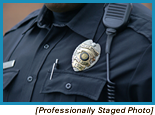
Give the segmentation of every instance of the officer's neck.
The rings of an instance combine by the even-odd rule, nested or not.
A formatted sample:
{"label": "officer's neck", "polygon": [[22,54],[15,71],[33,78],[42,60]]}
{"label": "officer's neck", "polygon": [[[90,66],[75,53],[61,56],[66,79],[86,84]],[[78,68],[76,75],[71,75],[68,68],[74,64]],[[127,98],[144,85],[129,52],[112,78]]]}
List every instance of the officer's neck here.
{"label": "officer's neck", "polygon": [[65,24],[69,22],[79,11],[81,9],[77,9],[72,11],[61,13],[53,12],[53,23],[60,24]]}

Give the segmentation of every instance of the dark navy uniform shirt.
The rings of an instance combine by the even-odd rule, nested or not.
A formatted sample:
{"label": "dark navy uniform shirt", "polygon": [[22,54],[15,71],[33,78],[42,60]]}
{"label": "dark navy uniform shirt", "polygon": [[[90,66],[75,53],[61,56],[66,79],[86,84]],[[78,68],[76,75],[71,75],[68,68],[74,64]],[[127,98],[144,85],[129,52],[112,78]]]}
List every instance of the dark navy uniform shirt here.
{"label": "dark navy uniform shirt", "polygon": [[[104,13],[104,4],[86,4],[67,24],[56,24],[52,23],[52,12],[48,10],[45,6],[40,10],[35,11],[29,15],[5,34],[3,42],[3,62],[14,60],[16,61],[14,67],[3,70],[3,101],[16,102],[64,102],[64,101],[68,102],[101,101],[107,101],[106,78],[106,64],[105,47],[106,37],[105,28],[102,22],[102,18]],[[152,101],[152,15],[150,10],[140,4],[133,4],[133,9],[130,18],[130,22],[125,30],[117,34],[112,43],[110,58],[110,80],[116,83],[116,101]],[[74,72],[71,65],[72,55],[77,46],[87,39],[91,39],[95,42],[100,44],[101,48],[101,55],[97,63],[89,69],[79,72]],[[56,59],[59,59],[58,68],[54,70],[52,79],[50,81],[50,76],[53,64]]]}

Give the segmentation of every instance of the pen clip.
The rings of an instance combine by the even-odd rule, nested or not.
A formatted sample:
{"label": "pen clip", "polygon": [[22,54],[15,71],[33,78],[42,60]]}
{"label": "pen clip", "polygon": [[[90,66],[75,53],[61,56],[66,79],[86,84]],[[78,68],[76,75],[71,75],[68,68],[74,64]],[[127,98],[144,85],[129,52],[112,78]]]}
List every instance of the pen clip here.
{"label": "pen clip", "polygon": [[58,64],[58,59],[56,59],[55,63],[53,65],[50,77],[50,81],[51,80],[54,72],[54,69],[57,68]]}

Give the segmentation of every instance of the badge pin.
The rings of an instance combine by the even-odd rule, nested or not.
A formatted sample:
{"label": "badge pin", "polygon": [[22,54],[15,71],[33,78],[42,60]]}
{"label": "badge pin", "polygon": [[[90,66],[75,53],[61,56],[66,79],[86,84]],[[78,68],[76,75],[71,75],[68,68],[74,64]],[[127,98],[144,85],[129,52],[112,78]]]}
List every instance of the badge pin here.
{"label": "badge pin", "polygon": [[72,57],[72,66],[74,71],[82,71],[88,69],[94,65],[98,60],[100,56],[101,48],[99,44],[95,43],[91,40],[87,40],[85,41],[78,46],[75,50]]}

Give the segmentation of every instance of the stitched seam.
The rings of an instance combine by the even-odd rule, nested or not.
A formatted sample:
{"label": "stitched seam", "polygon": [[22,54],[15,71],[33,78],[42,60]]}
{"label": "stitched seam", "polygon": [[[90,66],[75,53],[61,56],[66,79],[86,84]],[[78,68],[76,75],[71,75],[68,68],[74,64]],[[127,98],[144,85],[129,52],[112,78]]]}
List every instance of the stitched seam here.
{"label": "stitched seam", "polygon": [[[68,92],[66,93],[65,91],[57,90],[51,90],[53,91],[49,93],[51,93],[54,92],[58,92],[63,93],[68,95],[69,94],[76,94],[85,96],[92,99],[96,100],[97,96],[95,96],[89,95],[85,93],[80,93],[82,92],[78,93],[80,92],[72,92],[74,91]],[[47,91],[42,92],[44,93],[48,93]]]}
{"label": "stitched seam", "polygon": [[14,72],[19,72],[19,70],[5,70],[7,71],[3,71],[3,73]]}
{"label": "stitched seam", "polygon": [[[97,79],[105,81],[106,79],[97,78],[86,75],[74,73],[75,72],[61,70],[56,70],[53,72],[58,73],[63,73],[72,74],[77,76],[90,78]],[[50,72],[49,70],[48,72]]]}
{"label": "stitched seam", "polygon": [[151,20],[146,19],[138,15],[132,14],[131,13],[132,16],[140,18],[146,20],[147,22],[151,22]]}

